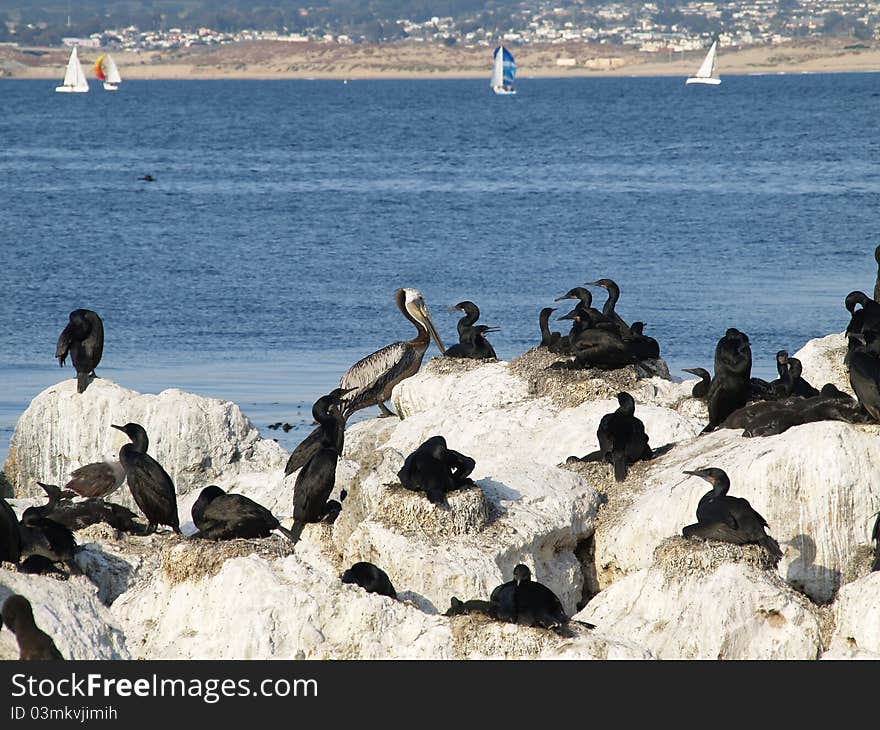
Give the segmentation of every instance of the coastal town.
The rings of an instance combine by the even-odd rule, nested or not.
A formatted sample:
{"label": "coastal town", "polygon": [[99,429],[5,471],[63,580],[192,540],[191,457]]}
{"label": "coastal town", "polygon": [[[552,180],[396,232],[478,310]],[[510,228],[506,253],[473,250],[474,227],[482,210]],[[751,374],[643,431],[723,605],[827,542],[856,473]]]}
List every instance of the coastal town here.
{"label": "coastal town", "polygon": [[[158,27],[146,30],[135,25],[97,30],[86,35],[64,35],[63,45],[137,52],[217,46],[250,41],[340,44],[384,43],[405,41],[468,47],[490,46],[502,42],[515,45],[542,44],[598,43],[644,53],[667,53],[691,51],[706,47],[708,40],[717,37],[721,47],[742,48],[832,37],[851,38],[853,47],[872,47],[880,35],[880,0],[736,0],[732,2],[701,2],[694,0],[670,7],[671,3],[583,2],[538,2],[513,4],[503,12],[486,10],[457,18],[434,16],[426,19],[404,18],[378,19],[368,27],[330,21],[306,9],[300,9],[297,28],[219,30],[211,27]],[[6,45],[24,45],[33,24],[16,24],[6,20]]]}

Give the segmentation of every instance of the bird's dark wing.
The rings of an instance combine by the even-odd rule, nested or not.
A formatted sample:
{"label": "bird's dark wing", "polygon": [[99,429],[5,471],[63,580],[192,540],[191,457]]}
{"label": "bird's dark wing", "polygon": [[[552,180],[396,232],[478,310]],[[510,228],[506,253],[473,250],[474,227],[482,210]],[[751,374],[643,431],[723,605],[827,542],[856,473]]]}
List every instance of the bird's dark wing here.
{"label": "bird's dark wing", "polygon": [[321,449],[299,472],[294,486],[293,505],[293,516],[296,521],[309,522],[319,522],[323,514],[323,509],[331,493],[335,483],[335,476],[338,454],[332,449]]}
{"label": "bird's dark wing", "polygon": [[126,472],[127,480],[133,496],[140,509],[151,523],[159,523],[177,527],[179,522],[175,489],[171,478],[160,464],[147,454],[131,451],[127,455]]}
{"label": "bird's dark wing", "polygon": [[61,333],[57,342],[55,356],[58,360],[60,366],[63,366],[68,354],[72,340],[71,339],[71,326],[69,323]]}

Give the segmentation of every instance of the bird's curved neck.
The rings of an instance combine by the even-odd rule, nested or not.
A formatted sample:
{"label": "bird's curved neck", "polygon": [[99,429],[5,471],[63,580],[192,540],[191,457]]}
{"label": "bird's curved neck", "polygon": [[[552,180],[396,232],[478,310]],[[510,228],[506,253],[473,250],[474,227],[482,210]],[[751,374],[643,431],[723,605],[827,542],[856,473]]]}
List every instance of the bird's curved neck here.
{"label": "bird's curved neck", "polygon": [[609,287],[607,291],[608,293],[608,298],[603,307],[603,314],[608,315],[615,311],[615,306],[619,298],[619,290],[613,287]]}
{"label": "bird's curved neck", "polygon": [[398,302],[398,306],[403,315],[416,327],[418,333],[416,337],[409,341],[412,345],[423,345],[426,349],[430,342],[430,334],[426,326],[414,317],[409,311],[405,304],[405,300],[401,298]]}

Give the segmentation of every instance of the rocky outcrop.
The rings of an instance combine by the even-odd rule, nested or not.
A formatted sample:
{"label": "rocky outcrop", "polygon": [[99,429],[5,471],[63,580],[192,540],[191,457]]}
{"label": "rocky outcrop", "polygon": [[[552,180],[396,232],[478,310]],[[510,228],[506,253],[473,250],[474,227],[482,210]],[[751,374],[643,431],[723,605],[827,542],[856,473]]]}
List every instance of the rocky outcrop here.
{"label": "rocky outcrop", "polygon": [[[4,469],[6,478],[17,496],[43,496],[37,481],[61,485],[68,481],[71,471],[86,464],[104,460],[115,460],[127,437],[110,425],[134,421],[144,426],[150,439],[149,453],[160,462],[172,478],[179,495],[207,485],[223,474],[259,469],[283,468],[286,453],[275,441],[261,439],[258,431],[234,403],[169,389],[157,394],[141,394],[104,379],[95,379],[83,394],[77,393],[75,380],[70,379],[54,385],[36,396],[17,423]],[[126,494],[121,489],[115,499],[124,501]]]}
{"label": "rocky outcrop", "polygon": [[855,657],[880,659],[880,572],[874,572],[845,586],[841,590],[834,607],[835,621],[835,629],[831,639],[829,650],[823,657],[830,658],[846,658]]}
{"label": "rocky outcrop", "polygon": [[756,546],[739,546],[671,538],[657,547],[650,566],[624,577],[601,592],[575,617],[621,636],[649,650],[660,658],[675,659],[816,659],[821,649],[821,624],[818,613],[806,598],[792,590],[774,571],[768,570],[764,551]]}

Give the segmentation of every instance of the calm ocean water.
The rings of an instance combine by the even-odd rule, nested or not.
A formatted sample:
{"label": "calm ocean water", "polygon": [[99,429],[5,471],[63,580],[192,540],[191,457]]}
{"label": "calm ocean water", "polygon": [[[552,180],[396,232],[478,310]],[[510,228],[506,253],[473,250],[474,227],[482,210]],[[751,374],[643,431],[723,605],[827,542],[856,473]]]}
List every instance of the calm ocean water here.
{"label": "calm ocean water", "polygon": [[[517,97],[495,98],[485,81],[125,81],[118,93],[55,94],[55,81],[0,81],[0,243],[4,252],[0,278],[4,326],[0,328],[0,459],[5,458],[15,421],[36,393],[74,372],[53,361],[55,341],[73,308],[93,308],[105,318],[106,344],[99,374],[145,393],[174,387],[235,401],[265,433],[292,448],[310,421],[309,407],[357,358],[413,333],[392,302],[396,286],[419,287],[447,344],[455,343],[455,315],[444,308],[466,298],[480,304],[484,322],[504,328],[492,340],[500,357],[511,358],[538,342],[537,312],[570,287],[601,277],[615,278],[623,290],[618,309],[627,320],[645,320],[671,367],[711,366],[715,341],[732,325],[751,335],[756,375],[771,375],[777,349],[796,350],[810,338],[841,330],[849,319],[841,301],[851,289],[873,290],[880,181],[880,76],[873,74],[725,77],[720,88],[686,88],[682,78],[521,80]],[[295,425],[289,434],[264,429],[279,419]]]}

